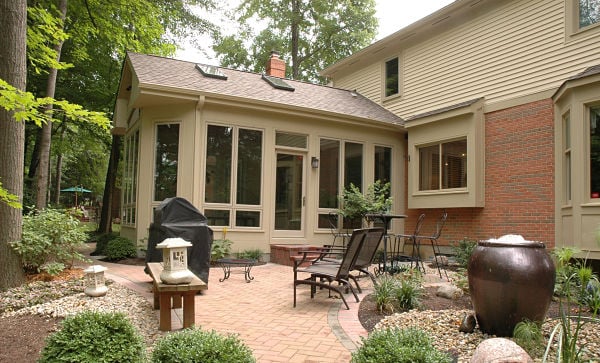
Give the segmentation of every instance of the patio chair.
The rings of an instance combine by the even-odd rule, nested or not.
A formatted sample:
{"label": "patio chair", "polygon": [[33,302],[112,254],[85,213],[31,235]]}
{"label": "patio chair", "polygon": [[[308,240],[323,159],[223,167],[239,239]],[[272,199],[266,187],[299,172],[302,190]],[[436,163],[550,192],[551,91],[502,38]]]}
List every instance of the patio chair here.
{"label": "patio chair", "polygon": [[341,247],[344,248],[346,247],[346,243],[352,235],[339,229],[339,214],[334,212],[328,212],[328,220],[330,227],[331,232],[334,238],[331,246],[336,247],[336,242],[338,238],[341,239]]}
{"label": "patio chair", "polygon": [[[429,236],[423,236],[417,235],[416,237],[417,243],[420,247],[420,240],[429,240],[432,247],[433,252],[434,256],[434,261],[441,279],[442,277],[439,260],[438,257],[443,255],[438,244],[438,240],[440,236],[448,216],[447,212],[444,210],[439,220],[436,224],[436,228],[434,233]],[[443,269],[447,280],[449,279],[446,269]]]}
{"label": "patio chair", "polygon": [[[317,287],[328,289],[330,293],[333,291],[337,292],[349,311],[349,307],[343,295],[342,287],[348,289],[354,294],[356,302],[360,301],[356,293],[349,281],[353,276],[349,273],[354,267],[359,253],[362,247],[368,233],[368,229],[358,229],[353,231],[347,248],[340,263],[315,263],[305,267],[301,267],[307,262],[314,262],[310,259],[314,257],[314,251],[302,251],[303,257],[295,260],[293,269],[294,273],[294,297],[293,306],[296,307],[296,294],[297,286],[303,284],[310,285],[311,289],[311,299],[313,298]],[[303,279],[298,279],[298,273],[309,273],[310,277]],[[338,281],[339,285],[333,284]]]}
{"label": "patio chair", "polygon": [[[395,249],[396,247],[397,254],[393,255],[393,260],[394,258],[397,262],[404,261],[410,261],[412,269],[414,262],[418,269],[421,262],[421,267],[424,273],[424,267],[422,262],[420,258],[420,247],[417,240],[417,237],[419,234],[425,218],[425,212],[419,215],[416,223],[415,228],[412,234],[396,234]],[[412,251],[410,256],[401,255],[399,251],[403,250],[406,240],[410,240],[412,245]]]}

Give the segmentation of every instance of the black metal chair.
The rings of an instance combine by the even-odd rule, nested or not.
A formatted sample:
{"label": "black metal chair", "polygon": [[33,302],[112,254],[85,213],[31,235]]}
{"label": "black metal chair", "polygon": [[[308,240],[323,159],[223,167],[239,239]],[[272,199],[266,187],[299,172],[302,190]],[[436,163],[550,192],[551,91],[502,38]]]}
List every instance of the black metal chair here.
{"label": "black metal chair", "polygon": [[[417,268],[421,268],[423,272],[425,271],[423,263],[420,257],[420,247],[418,243],[417,238],[420,232],[425,219],[425,213],[421,213],[416,222],[415,228],[412,234],[396,234],[395,247],[397,254],[393,257],[397,262],[404,261],[410,261],[412,269],[414,263]],[[410,256],[404,255],[398,251],[403,251],[406,240],[410,240],[412,247],[412,251]]]}
{"label": "black metal chair", "polygon": [[346,243],[350,238],[351,234],[345,232],[340,230],[339,223],[339,214],[334,212],[328,212],[328,220],[330,227],[331,232],[334,238],[331,246],[336,247],[336,242],[338,238],[341,239],[341,247],[344,248],[346,247]]}
{"label": "black metal chair", "polygon": [[[424,235],[417,235],[416,238],[418,246],[420,246],[420,240],[429,240],[432,247],[433,252],[434,256],[434,262],[438,270],[440,278],[442,277],[440,266],[440,259],[437,257],[443,256],[443,255],[438,244],[438,240],[441,235],[442,231],[447,219],[448,215],[445,209],[441,216],[436,224],[436,228],[433,234],[429,236]],[[446,269],[443,269],[447,280],[449,279]]]}

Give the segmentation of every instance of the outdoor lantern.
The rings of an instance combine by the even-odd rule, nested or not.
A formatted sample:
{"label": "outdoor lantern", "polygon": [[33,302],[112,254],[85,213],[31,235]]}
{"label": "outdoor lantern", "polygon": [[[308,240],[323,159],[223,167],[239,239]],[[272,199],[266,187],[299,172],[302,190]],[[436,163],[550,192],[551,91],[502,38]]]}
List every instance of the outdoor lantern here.
{"label": "outdoor lantern", "polygon": [[86,286],[84,290],[84,293],[89,296],[94,297],[104,296],[107,292],[108,288],[105,284],[104,271],[108,270],[105,266],[98,265],[94,265],[84,270],[86,281]]}
{"label": "outdoor lantern", "polygon": [[315,169],[319,167],[319,159],[316,157],[312,157],[311,160],[311,166],[314,170]]}
{"label": "outdoor lantern", "polygon": [[160,275],[161,281],[166,284],[186,284],[191,282],[194,276],[194,274],[188,269],[187,258],[187,248],[193,245],[181,238],[168,238],[156,245],[156,248],[163,249],[163,270]]}

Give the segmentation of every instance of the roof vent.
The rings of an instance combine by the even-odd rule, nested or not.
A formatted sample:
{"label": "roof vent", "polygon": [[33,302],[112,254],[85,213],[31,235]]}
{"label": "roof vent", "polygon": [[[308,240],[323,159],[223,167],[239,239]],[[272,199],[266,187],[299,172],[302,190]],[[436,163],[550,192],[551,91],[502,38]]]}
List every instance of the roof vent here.
{"label": "roof vent", "polygon": [[268,83],[274,88],[288,91],[293,91],[296,89],[295,88],[291,86],[282,79],[280,78],[270,76],[263,74],[262,79],[266,81]]}
{"label": "roof vent", "polygon": [[222,73],[218,67],[209,65],[201,64],[196,64],[196,68],[199,70],[202,75],[206,77],[219,79],[223,80],[227,80],[227,76],[223,73]]}

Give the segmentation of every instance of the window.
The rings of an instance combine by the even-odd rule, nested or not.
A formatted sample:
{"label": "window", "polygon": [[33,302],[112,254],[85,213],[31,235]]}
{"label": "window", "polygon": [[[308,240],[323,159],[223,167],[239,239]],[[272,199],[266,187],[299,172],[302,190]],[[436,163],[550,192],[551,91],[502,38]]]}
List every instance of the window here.
{"label": "window", "polygon": [[346,188],[353,184],[362,190],[363,168],[363,145],[358,143],[346,142],[344,146],[344,187]]}
{"label": "window", "polygon": [[[392,149],[389,147],[377,146],[375,147],[374,166],[374,171],[375,181],[379,180],[384,184],[390,182],[391,184],[391,157]],[[389,198],[389,195],[385,196]],[[391,186],[389,190],[391,191]]]}
{"label": "window", "polygon": [[393,96],[399,94],[399,59],[400,58],[396,57],[385,62],[385,97]]}
{"label": "window", "polygon": [[452,141],[424,147],[418,147],[419,161],[419,191],[462,188],[466,188],[467,184],[467,139]]}
{"label": "window", "polygon": [[263,131],[228,126],[209,125],[207,131],[206,152],[205,197],[206,208],[204,213],[212,226],[230,226],[233,220],[236,227],[260,227],[260,220],[261,212],[259,208],[261,204]]}
{"label": "window", "polygon": [[562,137],[563,139],[563,172],[564,188],[563,203],[570,203],[571,199],[571,188],[572,184],[571,169],[571,135],[570,114],[568,111],[563,117],[563,129],[562,127],[563,133]]}
{"label": "window", "polygon": [[136,130],[125,137],[125,143],[123,159],[124,159],[123,184],[123,202],[122,223],[125,225],[135,225],[136,221],[136,206],[137,184],[138,153],[139,143],[139,130]]}
{"label": "window", "polygon": [[179,146],[179,124],[159,124],[156,128],[155,163],[154,188],[154,201],[162,201],[167,198],[175,197],[177,193],[178,152]]}
{"label": "window", "polygon": [[584,28],[588,26],[600,23],[600,0],[578,0],[578,9],[579,29]]}
{"label": "window", "polygon": [[600,106],[594,106],[589,108],[589,127],[590,160],[589,164],[590,168],[590,188],[591,198],[600,198]]}

